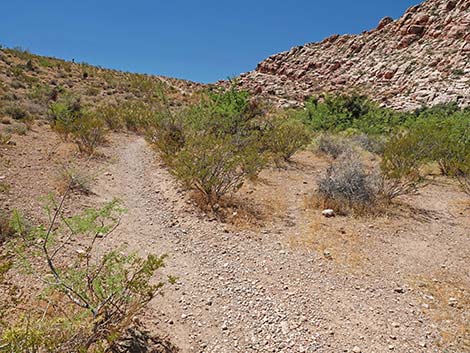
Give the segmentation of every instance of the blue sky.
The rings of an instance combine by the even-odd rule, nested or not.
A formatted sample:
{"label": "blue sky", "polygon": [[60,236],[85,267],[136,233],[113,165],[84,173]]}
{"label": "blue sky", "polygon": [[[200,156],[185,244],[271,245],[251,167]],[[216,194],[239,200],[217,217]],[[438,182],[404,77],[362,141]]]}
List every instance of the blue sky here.
{"label": "blue sky", "polygon": [[419,4],[419,0],[238,0],[235,1],[211,0],[192,1],[188,0],[129,0],[22,0],[6,1],[1,4],[0,44],[11,47],[20,46],[34,53],[61,58],[129,71],[170,76],[202,82],[211,82],[254,69],[258,62],[275,53],[289,49],[294,46],[320,40],[332,34],[358,33],[375,27],[381,18],[387,15],[397,19],[409,6]]}

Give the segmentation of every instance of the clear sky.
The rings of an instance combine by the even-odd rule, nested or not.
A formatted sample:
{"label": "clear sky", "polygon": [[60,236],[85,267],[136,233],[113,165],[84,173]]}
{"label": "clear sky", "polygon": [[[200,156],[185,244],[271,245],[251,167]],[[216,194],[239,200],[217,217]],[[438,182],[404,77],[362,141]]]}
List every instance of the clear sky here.
{"label": "clear sky", "polygon": [[122,70],[183,78],[201,82],[211,82],[254,69],[259,62],[272,54],[289,49],[294,46],[320,40],[332,34],[358,33],[375,27],[383,16],[397,18],[410,6],[418,4],[420,0],[202,0],[132,0],[1,0],[0,44],[10,47],[19,46],[34,53],[98,65]]}

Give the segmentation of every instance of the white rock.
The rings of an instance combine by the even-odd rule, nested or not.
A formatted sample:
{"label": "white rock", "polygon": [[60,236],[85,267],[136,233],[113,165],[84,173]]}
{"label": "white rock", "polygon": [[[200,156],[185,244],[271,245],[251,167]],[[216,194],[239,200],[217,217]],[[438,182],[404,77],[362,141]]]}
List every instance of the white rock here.
{"label": "white rock", "polygon": [[322,211],[322,214],[323,216],[328,218],[335,217],[335,213],[333,209],[326,209]]}

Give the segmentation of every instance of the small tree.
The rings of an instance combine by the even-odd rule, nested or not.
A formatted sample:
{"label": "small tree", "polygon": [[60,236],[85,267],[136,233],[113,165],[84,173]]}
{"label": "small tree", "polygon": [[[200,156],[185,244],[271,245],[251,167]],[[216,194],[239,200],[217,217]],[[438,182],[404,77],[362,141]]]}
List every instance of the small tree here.
{"label": "small tree", "polygon": [[[24,330],[24,322],[20,321],[18,326],[11,326],[0,339],[0,347],[4,347],[10,352],[38,352],[45,348],[55,352],[66,352],[93,351],[92,347],[111,347],[131,322],[132,317],[143,309],[151,299],[161,292],[164,282],[150,283],[157,270],[164,266],[165,256],[148,255],[145,259],[133,254],[125,255],[122,250],[114,250],[101,255],[96,252],[96,244],[113,232],[120,224],[120,214],[124,211],[117,201],[112,201],[100,209],[88,209],[83,214],[70,217],[66,217],[63,212],[65,202],[70,188],[58,203],[51,197],[45,207],[50,221],[49,225],[35,227],[16,242],[16,250],[26,267],[46,284],[46,298],[55,298],[54,293],[62,293],[65,300],[60,300],[61,311],[73,315],[66,318],[55,317],[49,327],[42,325],[42,321],[31,317],[32,323],[28,325],[35,331]],[[69,248],[72,241],[77,238],[85,240],[88,244],[77,252],[71,252]],[[41,272],[37,261],[45,261],[48,272]],[[57,331],[58,324],[63,331],[60,336]],[[168,281],[173,282],[173,278],[169,277]],[[69,260],[63,262],[63,256]]]}

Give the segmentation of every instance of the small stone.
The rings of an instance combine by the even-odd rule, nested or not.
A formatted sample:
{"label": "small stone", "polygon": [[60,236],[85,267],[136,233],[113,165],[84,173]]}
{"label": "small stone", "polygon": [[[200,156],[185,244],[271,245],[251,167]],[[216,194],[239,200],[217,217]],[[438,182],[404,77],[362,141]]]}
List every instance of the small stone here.
{"label": "small stone", "polygon": [[396,328],[400,327],[400,324],[396,322],[392,322],[391,325]]}
{"label": "small stone", "polygon": [[456,298],[451,297],[450,299],[449,297],[448,305],[452,307],[453,307],[457,306],[458,302],[458,299]]}
{"label": "small stone", "polygon": [[353,347],[352,351],[355,353],[361,353],[362,351],[358,346],[354,346],[356,347]]}
{"label": "small stone", "polygon": [[323,254],[326,258],[330,259],[332,256],[330,251],[328,250],[324,250]]}
{"label": "small stone", "polygon": [[398,287],[393,290],[397,293],[400,293],[401,294],[405,292],[404,288],[400,287]]}
{"label": "small stone", "polygon": [[389,345],[388,348],[390,350],[394,350],[395,346],[394,348],[394,345]]}
{"label": "small stone", "polygon": [[281,321],[281,329],[283,333],[284,335],[285,333],[285,335],[289,333],[289,325],[287,321],[283,321],[282,323]]}
{"label": "small stone", "polygon": [[322,211],[322,215],[327,218],[335,217],[335,211],[332,209],[327,209]]}

